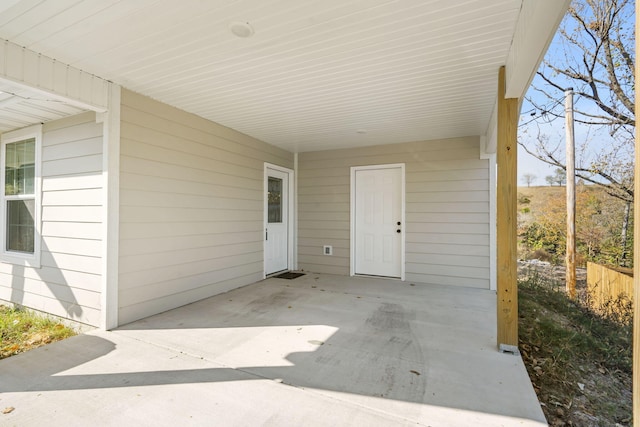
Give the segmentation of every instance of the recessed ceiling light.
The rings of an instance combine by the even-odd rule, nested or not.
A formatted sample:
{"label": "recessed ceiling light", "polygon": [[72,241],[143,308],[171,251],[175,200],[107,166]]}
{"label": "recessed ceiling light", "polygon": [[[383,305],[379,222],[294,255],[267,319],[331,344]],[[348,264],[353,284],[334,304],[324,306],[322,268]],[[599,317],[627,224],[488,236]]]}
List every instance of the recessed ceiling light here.
{"label": "recessed ceiling light", "polygon": [[229,24],[229,30],[236,36],[242,38],[246,38],[250,37],[254,34],[254,30],[252,26],[247,22],[234,21]]}

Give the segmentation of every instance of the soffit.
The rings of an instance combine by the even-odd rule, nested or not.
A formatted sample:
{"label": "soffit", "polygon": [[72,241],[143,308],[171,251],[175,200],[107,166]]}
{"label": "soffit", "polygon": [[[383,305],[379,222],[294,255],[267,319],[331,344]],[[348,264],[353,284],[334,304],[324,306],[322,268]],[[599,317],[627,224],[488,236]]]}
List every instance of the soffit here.
{"label": "soffit", "polygon": [[33,124],[46,122],[78,114],[86,110],[68,104],[58,99],[54,99],[40,92],[37,92],[23,86],[15,85],[0,79],[0,133],[22,128]]}
{"label": "soffit", "polygon": [[[282,1],[259,0],[234,1],[158,0],[118,1],[114,0],[4,0],[0,8],[0,37],[143,94],[237,130],[290,151],[297,152],[485,134],[495,102],[498,69],[506,60],[523,0],[361,0]],[[232,21],[249,22],[255,32],[250,38],[237,38],[228,29]],[[27,102],[14,100],[15,109]]]}

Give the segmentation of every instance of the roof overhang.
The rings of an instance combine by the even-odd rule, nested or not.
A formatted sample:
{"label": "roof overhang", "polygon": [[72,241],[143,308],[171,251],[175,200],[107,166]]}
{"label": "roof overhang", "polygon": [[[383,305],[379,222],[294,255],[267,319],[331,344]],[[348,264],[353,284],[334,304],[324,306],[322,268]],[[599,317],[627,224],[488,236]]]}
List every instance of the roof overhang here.
{"label": "roof overhang", "polygon": [[[464,136],[485,136],[487,152],[495,151],[493,132],[498,69],[507,65],[507,97],[522,98],[570,0],[496,0],[406,1],[372,0],[362,1],[326,0],[314,2],[252,0],[243,2],[144,0],[132,2],[78,0],[72,3],[49,0],[34,6],[29,0],[7,0],[0,9],[0,50],[0,132],[84,110],[103,111],[106,107],[109,81],[294,152],[309,151]],[[237,37],[232,31],[234,22],[244,23],[250,37]]]}
{"label": "roof overhang", "polygon": [[106,112],[108,107],[108,82],[100,78],[4,40],[0,45],[0,117],[0,133],[37,123],[41,123],[77,114],[84,111]]}
{"label": "roof overhang", "polygon": [[[551,2],[525,1],[516,26],[512,44],[508,54],[505,66],[506,73],[505,94],[507,98],[517,98],[521,100],[529,87],[536,71],[570,3],[570,0]],[[497,102],[496,102],[485,134],[483,151],[487,153],[495,153],[497,145]]]}

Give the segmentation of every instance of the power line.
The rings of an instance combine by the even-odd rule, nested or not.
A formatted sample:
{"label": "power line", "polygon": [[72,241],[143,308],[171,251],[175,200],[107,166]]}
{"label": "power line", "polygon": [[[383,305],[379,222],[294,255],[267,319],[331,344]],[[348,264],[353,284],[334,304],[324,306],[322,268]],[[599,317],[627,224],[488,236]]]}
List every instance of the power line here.
{"label": "power line", "polygon": [[[535,121],[538,121],[540,117],[544,118],[546,115],[556,107],[564,102],[562,98],[554,102],[550,107],[545,106],[544,108],[539,108],[535,107],[521,114],[521,115],[529,114],[535,117],[524,123],[519,124],[518,127],[522,127],[527,125]],[[550,123],[558,118],[556,115],[553,115],[553,118],[549,120],[546,120],[546,123]],[[541,112],[540,116],[537,116],[536,111],[540,110]]]}

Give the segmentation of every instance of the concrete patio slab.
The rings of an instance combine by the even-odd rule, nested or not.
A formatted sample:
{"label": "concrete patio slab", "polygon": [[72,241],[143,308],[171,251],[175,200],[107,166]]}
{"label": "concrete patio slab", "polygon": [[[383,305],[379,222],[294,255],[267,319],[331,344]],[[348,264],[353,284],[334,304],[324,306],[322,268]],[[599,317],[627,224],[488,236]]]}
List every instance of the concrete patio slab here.
{"label": "concrete patio slab", "polygon": [[333,426],[337,425],[368,426],[422,425],[427,426],[538,426],[547,425],[520,357],[497,352],[495,344],[495,292],[417,284],[389,280],[308,274],[295,280],[271,279],[133,323],[112,332],[96,331],[0,361],[0,408],[15,407],[11,413],[0,416],[0,425],[110,425]]}

